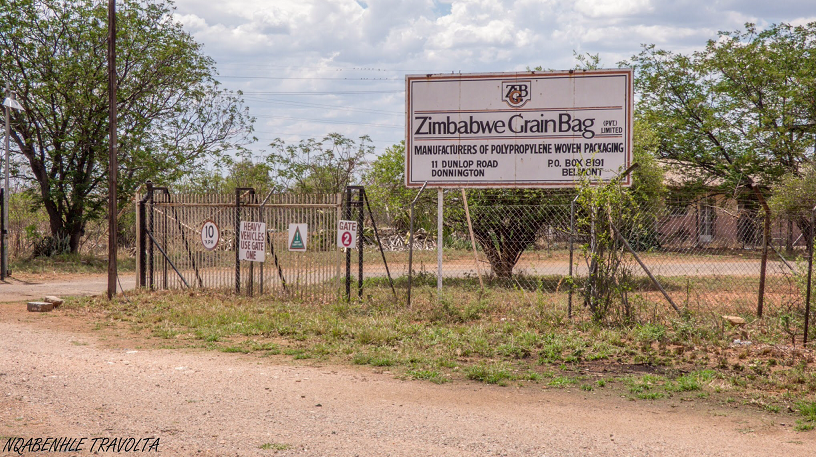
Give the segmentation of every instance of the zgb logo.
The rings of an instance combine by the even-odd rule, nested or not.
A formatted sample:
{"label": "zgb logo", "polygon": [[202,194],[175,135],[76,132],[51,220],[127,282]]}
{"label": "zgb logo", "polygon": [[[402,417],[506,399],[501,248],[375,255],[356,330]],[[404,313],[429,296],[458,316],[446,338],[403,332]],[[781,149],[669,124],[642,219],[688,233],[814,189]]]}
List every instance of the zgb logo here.
{"label": "zgb logo", "polygon": [[511,107],[516,108],[520,108],[530,100],[530,81],[504,81],[501,86],[502,92],[502,100],[506,102]]}

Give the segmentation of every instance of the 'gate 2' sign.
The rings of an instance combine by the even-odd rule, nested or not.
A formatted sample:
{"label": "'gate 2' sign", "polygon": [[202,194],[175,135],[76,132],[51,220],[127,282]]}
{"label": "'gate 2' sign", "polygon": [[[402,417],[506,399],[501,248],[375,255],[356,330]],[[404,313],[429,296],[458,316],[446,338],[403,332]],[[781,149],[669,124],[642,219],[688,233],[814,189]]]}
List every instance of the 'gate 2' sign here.
{"label": "'gate 2' sign", "polygon": [[[633,69],[587,71],[428,75],[406,75],[406,185],[417,188],[427,181],[429,187],[572,187],[582,180],[608,181],[631,164],[632,145]],[[629,185],[631,180],[627,176],[622,184]]]}
{"label": "'gate 2' sign", "polygon": [[339,220],[338,223],[337,243],[339,247],[352,249],[356,248],[357,242],[357,237],[358,225],[356,221]]}
{"label": "'gate 2' sign", "polygon": [[244,260],[261,262],[265,262],[265,252],[266,224],[263,222],[257,222],[241,221],[240,227],[239,260]]}

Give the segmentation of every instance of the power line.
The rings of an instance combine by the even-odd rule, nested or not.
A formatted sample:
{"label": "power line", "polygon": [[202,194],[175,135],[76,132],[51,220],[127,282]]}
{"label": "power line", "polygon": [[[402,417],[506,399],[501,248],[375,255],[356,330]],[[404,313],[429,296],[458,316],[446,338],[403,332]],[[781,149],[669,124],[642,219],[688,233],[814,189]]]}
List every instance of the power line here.
{"label": "power line", "polygon": [[[278,137],[295,137],[302,138],[311,137],[309,138],[323,137],[327,135],[326,133],[320,133],[305,135],[307,134],[287,132],[284,133],[276,132],[258,131],[254,133]],[[383,140],[379,140],[371,139],[370,142],[372,143],[387,144],[397,144],[405,138],[400,138],[395,141]]]}
{"label": "power line", "polygon": [[352,121],[328,120],[324,119],[304,118],[286,116],[264,115],[256,115],[255,118],[278,119],[284,119],[304,121],[333,124],[342,124],[359,125],[399,129],[403,129],[405,126],[390,124],[384,124],[368,123]]}
{"label": "power line", "polygon": [[[262,68],[292,70],[304,70],[333,71],[337,72],[346,71],[359,71],[382,72],[391,72],[429,74],[451,73],[453,70],[440,71],[442,70],[414,69],[389,69],[370,67],[338,67],[316,66],[300,66],[282,65],[260,64],[253,64],[239,63],[237,66],[241,68]],[[235,67],[237,65],[224,62],[219,64],[220,67]]]}
{"label": "power line", "polygon": [[299,95],[303,96],[314,95],[355,95],[370,94],[383,93],[381,94],[390,93],[404,93],[404,89],[402,90],[370,90],[348,91],[280,91],[258,92],[251,91],[247,92],[241,91],[245,95]]}
{"label": "power line", "polygon": [[382,114],[394,116],[404,116],[405,112],[398,112],[381,110],[357,108],[341,107],[330,105],[304,102],[273,99],[269,99],[246,97],[246,100],[265,101],[291,106],[306,108],[327,108],[338,111],[343,111],[367,113]]}
{"label": "power line", "polygon": [[360,82],[377,81],[397,81],[401,82],[406,81],[402,78],[371,78],[359,77],[355,78],[341,77],[284,77],[262,76],[243,76],[223,75],[219,75],[218,78],[247,79],[281,80],[331,80]]}

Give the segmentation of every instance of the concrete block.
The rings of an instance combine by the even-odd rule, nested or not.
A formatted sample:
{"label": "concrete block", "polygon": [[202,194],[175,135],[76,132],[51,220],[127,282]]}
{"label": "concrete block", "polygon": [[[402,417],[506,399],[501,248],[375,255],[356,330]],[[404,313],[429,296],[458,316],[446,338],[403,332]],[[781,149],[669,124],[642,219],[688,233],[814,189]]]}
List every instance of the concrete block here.
{"label": "concrete block", "polygon": [[28,302],[27,307],[28,312],[49,312],[53,310],[55,304],[44,302]]}

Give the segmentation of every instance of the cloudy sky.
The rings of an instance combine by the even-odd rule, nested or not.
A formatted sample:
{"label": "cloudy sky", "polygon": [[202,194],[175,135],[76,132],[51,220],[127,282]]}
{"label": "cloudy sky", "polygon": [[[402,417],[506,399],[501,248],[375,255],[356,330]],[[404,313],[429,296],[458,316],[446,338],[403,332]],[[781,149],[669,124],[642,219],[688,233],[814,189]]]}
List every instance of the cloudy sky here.
{"label": "cloudy sky", "polygon": [[177,18],[204,48],[205,53],[216,59],[220,82],[227,88],[243,91],[246,104],[257,118],[255,151],[261,155],[275,137],[291,143],[336,132],[351,138],[369,134],[378,152],[404,139],[405,74],[503,72],[541,66],[547,69],[567,69],[575,66],[573,52],[599,54],[604,68],[609,68],[639,52],[642,44],[654,44],[659,48],[685,53],[699,48],[721,30],[738,30],[748,21],[762,26],[782,22],[798,24],[816,20],[816,6],[809,0],[343,0],[176,0]]}

